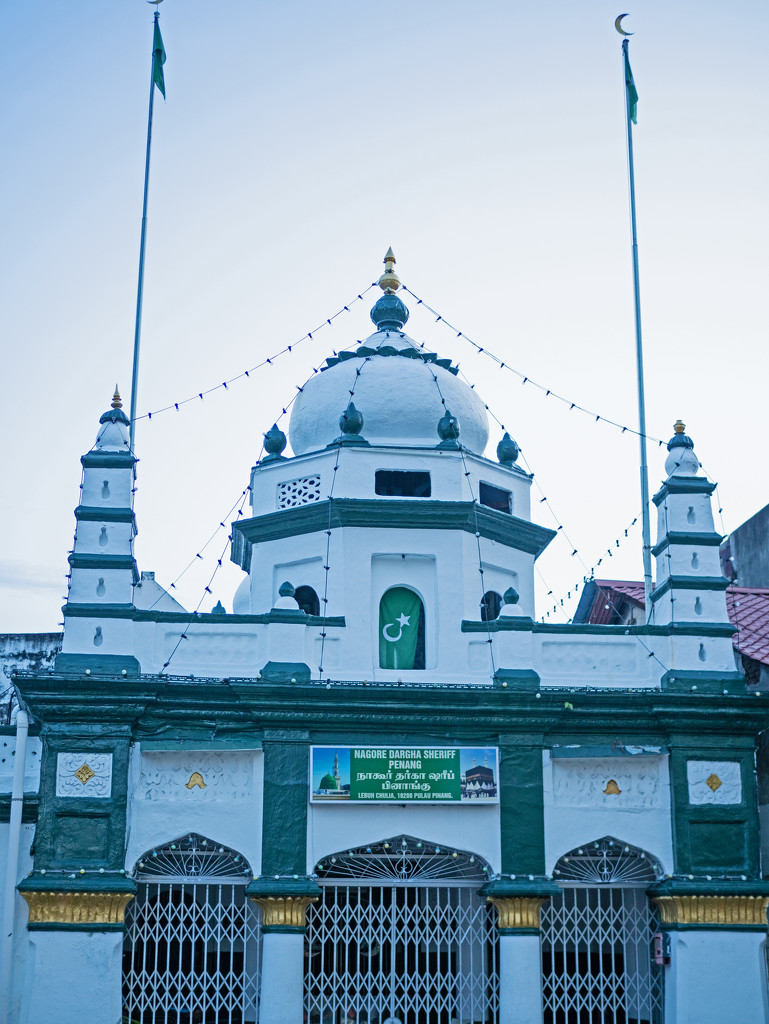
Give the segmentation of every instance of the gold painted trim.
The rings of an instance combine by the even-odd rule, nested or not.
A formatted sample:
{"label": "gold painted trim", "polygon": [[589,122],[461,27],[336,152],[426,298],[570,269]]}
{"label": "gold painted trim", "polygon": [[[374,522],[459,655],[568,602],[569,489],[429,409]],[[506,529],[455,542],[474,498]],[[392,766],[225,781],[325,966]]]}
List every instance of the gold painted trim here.
{"label": "gold painted trim", "polygon": [[677,924],[753,926],[767,927],[767,908],[769,897],[740,895],[710,896],[697,895],[653,896],[653,901],[659,908],[662,924],[672,925]]}
{"label": "gold painted trim", "polygon": [[35,891],[21,893],[29,906],[29,924],[69,924],[86,925],[123,924],[126,906],[134,896],[134,893],[74,892]]}
{"label": "gold painted trim", "polygon": [[498,915],[497,924],[499,929],[528,929],[540,927],[540,910],[543,904],[547,901],[547,897],[495,897],[489,896],[486,901],[490,903],[497,909]]}
{"label": "gold painted trim", "polygon": [[251,896],[250,898],[262,909],[262,925],[267,926],[277,926],[306,927],[306,910],[309,905],[317,900],[318,896],[287,896],[283,897],[261,896]]}

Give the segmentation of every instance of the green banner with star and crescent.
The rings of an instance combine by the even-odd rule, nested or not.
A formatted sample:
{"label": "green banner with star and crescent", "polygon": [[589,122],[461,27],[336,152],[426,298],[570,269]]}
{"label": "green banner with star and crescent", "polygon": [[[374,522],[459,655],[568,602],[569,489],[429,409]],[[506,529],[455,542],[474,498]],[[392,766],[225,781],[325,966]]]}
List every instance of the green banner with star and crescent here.
{"label": "green banner with star and crescent", "polygon": [[404,587],[394,587],[384,594],[380,603],[379,626],[379,665],[383,668],[403,670],[414,668],[417,643],[421,601],[414,592]]}

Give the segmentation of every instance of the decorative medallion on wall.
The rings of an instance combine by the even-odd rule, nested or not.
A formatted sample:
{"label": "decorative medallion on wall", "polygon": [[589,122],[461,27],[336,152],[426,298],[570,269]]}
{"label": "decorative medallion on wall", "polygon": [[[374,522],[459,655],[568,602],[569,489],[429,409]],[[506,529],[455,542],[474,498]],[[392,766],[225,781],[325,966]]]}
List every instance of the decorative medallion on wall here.
{"label": "decorative medallion on wall", "polygon": [[603,792],[606,795],[620,795],[622,791],[619,787],[615,779],[609,779]]}
{"label": "decorative medallion on wall", "polygon": [[738,804],[742,802],[742,793],[740,763],[736,762],[696,760],[688,760],[687,765],[687,777],[690,803],[696,805],[710,804],[715,805]]}
{"label": "decorative medallion on wall", "polygon": [[73,752],[57,754],[56,796],[68,798],[109,798],[111,794],[112,770],[112,753]]}
{"label": "decorative medallion on wall", "polygon": [[255,751],[229,751],[217,752],[205,751],[185,752],[149,751],[142,754],[141,772],[136,793],[136,799],[152,801],[185,801],[189,800],[226,801],[251,799],[253,793],[253,780]]}

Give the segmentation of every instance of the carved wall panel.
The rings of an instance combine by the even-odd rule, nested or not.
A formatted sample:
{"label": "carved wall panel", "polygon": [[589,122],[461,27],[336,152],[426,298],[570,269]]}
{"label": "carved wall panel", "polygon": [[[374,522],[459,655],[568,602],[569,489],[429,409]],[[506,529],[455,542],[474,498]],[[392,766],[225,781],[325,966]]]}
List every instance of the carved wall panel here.
{"label": "carved wall panel", "polygon": [[112,753],[94,753],[86,752],[62,752],[57,755],[56,796],[68,798],[107,798],[111,797],[112,771]]}
{"label": "carved wall panel", "polygon": [[240,801],[249,799],[253,797],[254,752],[225,751],[221,752],[209,751],[150,752],[142,753],[140,776],[135,798],[150,801]]}
{"label": "carved wall panel", "polygon": [[554,803],[558,806],[580,807],[607,807],[642,809],[661,807],[663,803],[663,793],[660,776],[663,757],[619,757],[615,758],[577,758],[557,759],[553,761],[553,791]]}

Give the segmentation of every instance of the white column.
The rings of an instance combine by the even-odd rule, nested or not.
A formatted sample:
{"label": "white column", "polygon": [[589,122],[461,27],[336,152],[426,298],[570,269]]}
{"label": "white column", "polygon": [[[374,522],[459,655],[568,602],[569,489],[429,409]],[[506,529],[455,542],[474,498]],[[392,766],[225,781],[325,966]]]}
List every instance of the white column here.
{"label": "white column", "polygon": [[540,951],[540,935],[527,933],[511,934],[508,930],[499,934],[500,1010],[499,1024],[542,1024],[543,1018],[542,991],[542,973]]}
{"label": "white column", "polygon": [[722,1024],[739,1021],[764,1024],[769,1020],[765,955],[766,933],[760,931],[702,930],[670,931],[671,947],[671,965],[665,968],[665,1019],[672,1024]]}
{"label": "white column", "polygon": [[90,932],[69,930],[35,931],[28,933],[33,954],[33,975],[27,993],[21,1019],[33,1024],[56,1020],[56,1024],[117,1024],[122,1018],[122,961],[123,931]]}
{"label": "white column", "polygon": [[303,1020],[304,952],[304,931],[276,932],[266,927],[262,935],[262,968],[261,975],[260,1024],[297,1024]]}

